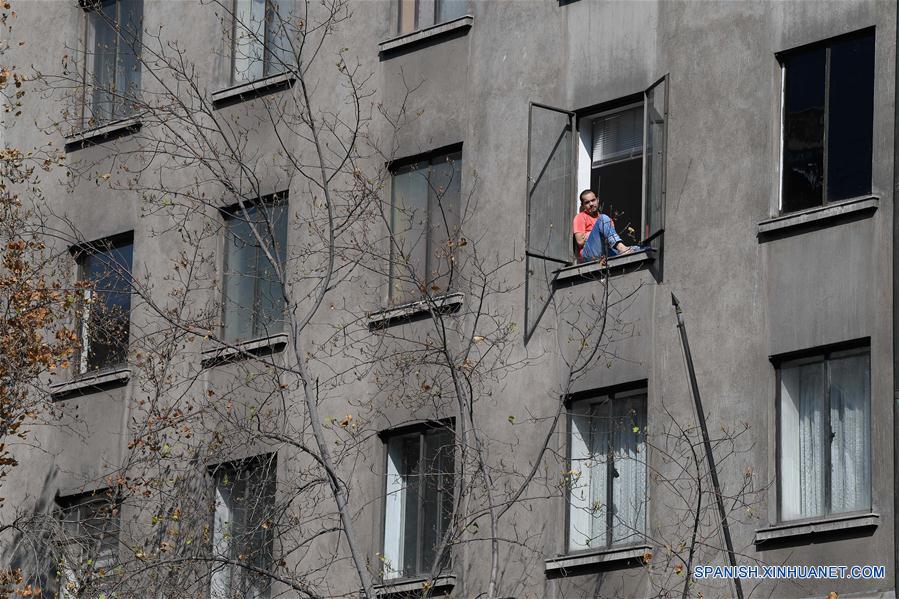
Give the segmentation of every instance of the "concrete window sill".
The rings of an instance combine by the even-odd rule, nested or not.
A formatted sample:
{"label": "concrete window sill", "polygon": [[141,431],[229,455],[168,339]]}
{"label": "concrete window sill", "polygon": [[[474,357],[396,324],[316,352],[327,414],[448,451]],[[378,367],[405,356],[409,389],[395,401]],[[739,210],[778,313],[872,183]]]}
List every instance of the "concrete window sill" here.
{"label": "concrete window sill", "polygon": [[65,146],[67,150],[77,149],[89,145],[100,143],[107,140],[134,132],[140,129],[142,125],[141,116],[133,116],[127,118],[105,123],[104,124],[75,132],[65,137]]}
{"label": "concrete window sill", "polygon": [[[411,597],[424,594],[424,586],[428,581],[428,577],[422,577],[418,578],[405,578],[387,582],[373,586],[377,597],[390,597],[394,596]],[[429,589],[429,595],[433,596],[435,592],[444,593],[452,589],[456,583],[456,579],[455,575],[439,576],[432,580]]]}
{"label": "concrete window sill", "polygon": [[128,367],[91,374],[83,375],[76,379],[68,382],[52,384],[49,388],[53,400],[59,400],[76,395],[81,395],[101,390],[124,385],[130,380],[132,372]]}
{"label": "concrete window sill", "polygon": [[656,252],[652,248],[645,251],[609,258],[607,267],[599,261],[568,266],[558,270],[555,281],[557,284],[574,282],[584,279],[594,280],[605,273],[615,274],[628,267],[638,268],[647,265],[655,259]]}
{"label": "concrete window sill", "polygon": [[273,335],[226,346],[220,345],[203,350],[201,356],[202,367],[207,368],[224,363],[271,354],[281,351],[286,347],[288,340],[288,335],[283,333]]}
{"label": "concrete window sill", "polygon": [[783,215],[762,221],[758,225],[758,235],[761,239],[767,236],[790,233],[800,229],[831,225],[835,221],[852,216],[860,216],[867,212],[873,213],[877,208],[879,203],[879,198],[875,196],[864,196],[837,203],[816,207],[793,213]]}
{"label": "concrete window sill", "polygon": [[647,545],[632,545],[627,547],[605,549],[565,555],[545,560],[545,574],[550,577],[561,577],[570,574],[572,570],[587,569],[600,570],[607,566],[619,566],[624,562],[632,561],[638,564],[642,564],[646,553],[651,551],[651,547]]}
{"label": "concrete window sill", "polygon": [[398,323],[411,321],[430,314],[432,310],[438,313],[450,313],[458,310],[464,302],[464,295],[460,293],[453,293],[429,299],[412,302],[392,308],[369,313],[367,319],[369,329],[380,329]]}
{"label": "concrete window sill", "polygon": [[433,41],[456,34],[464,33],[472,27],[474,18],[470,15],[466,15],[461,17],[389,39],[379,43],[379,53],[383,55],[409,49],[414,46],[427,41]]}
{"label": "concrete window sill", "polygon": [[290,88],[295,81],[293,73],[288,72],[269,76],[249,82],[243,83],[211,93],[211,99],[215,108],[226,106],[281,90]]}
{"label": "concrete window sill", "polygon": [[809,521],[782,524],[758,530],[755,537],[754,543],[758,545],[766,543],[806,536],[875,527],[879,524],[879,514],[873,513],[860,514],[835,516]]}

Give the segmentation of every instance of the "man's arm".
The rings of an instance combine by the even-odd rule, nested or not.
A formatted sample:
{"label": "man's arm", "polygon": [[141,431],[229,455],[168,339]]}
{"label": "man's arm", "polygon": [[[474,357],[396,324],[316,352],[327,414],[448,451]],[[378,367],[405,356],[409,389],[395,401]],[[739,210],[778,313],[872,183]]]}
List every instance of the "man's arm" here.
{"label": "man's arm", "polygon": [[584,232],[574,231],[574,238],[577,245],[578,249],[582,249],[586,242],[587,234]]}
{"label": "man's arm", "polygon": [[577,215],[573,221],[573,231],[574,237],[578,250],[581,250],[585,245],[588,234],[586,231],[586,223]]}

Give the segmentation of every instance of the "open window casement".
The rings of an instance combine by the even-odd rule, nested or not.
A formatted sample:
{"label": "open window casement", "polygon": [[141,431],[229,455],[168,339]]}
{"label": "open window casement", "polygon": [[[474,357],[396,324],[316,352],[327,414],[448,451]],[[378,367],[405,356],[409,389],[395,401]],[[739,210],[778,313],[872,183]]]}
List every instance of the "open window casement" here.
{"label": "open window casement", "polygon": [[574,129],[575,113],[543,104],[531,103],[529,109],[528,159],[527,182],[526,279],[525,341],[531,337],[551,298],[553,280],[556,270],[572,262],[572,238],[571,225],[574,214],[569,198],[573,197]]}
{"label": "open window casement", "polygon": [[[662,261],[662,255],[666,189],[665,185],[668,111],[668,78],[667,74],[647,89],[645,93],[644,111],[645,117],[644,132],[643,223],[643,240],[652,238],[650,246],[658,252],[658,262]],[[659,276],[661,275],[661,266],[657,265]]]}
{"label": "open window casement", "polygon": [[528,141],[525,342],[532,336],[551,298],[553,278],[559,269],[575,261],[572,221],[579,207],[579,190],[592,189],[598,193],[603,211],[614,219],[619,233],[628,245],[639,244],[648,245],[656,252],[651,272],[661,282],[664,217],[668,102],[668,78],[667,74],[639,94],[604,110],[574,112],[565,109],[532,102],[529,107]]}

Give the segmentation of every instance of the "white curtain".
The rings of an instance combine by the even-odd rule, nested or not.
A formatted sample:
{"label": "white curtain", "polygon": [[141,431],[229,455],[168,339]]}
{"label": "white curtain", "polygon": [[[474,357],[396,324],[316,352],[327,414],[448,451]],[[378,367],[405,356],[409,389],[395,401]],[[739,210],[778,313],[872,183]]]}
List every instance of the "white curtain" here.
{"label": "white curtain", "polygon": [[869,354],[856,354],[835,355],[829,359],[782,366],[781,371],[780,437],[780,485],[781,519],[786,520],[805,518],[869,508],[871,480],[870,463],[870,381]]}
{"label": "white curtain", "polygon": [[831,511],[838,512],[861,510],[870,507],[870,435],[870,400],[868,354],[843,357],[831,360],[830,365],[831,388],[830,393],[830,411],[833,439],[830,450],[831,456]]}
{"label": "white curtain", "polygon": [[799,366],[799,408],[800,466],[799,470],[800,480],[800,516],[807,517],[822,514],[824,510],[826,453],[828,448],[826,410],[824,391],[824,363]]}
{"label": "white curtain", "polygon": [[612,537],[612,544],[623,544],[634,543],[642,540],[645,528],[646,478],[645,443],[645,399],[641,397],[634,397],[613,402],[614,444],[614,471],[612,475],[612,500],[613,504]]}

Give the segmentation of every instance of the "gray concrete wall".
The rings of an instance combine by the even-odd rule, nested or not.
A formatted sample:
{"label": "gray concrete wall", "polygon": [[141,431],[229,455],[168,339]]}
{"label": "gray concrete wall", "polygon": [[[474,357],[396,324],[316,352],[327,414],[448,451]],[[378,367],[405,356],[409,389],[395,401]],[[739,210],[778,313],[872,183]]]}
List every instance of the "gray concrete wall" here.
{"label": "gray concrete wall", "polygon": [[[523,325],[528,102],[540,102],[574,111],[642,92],[665,74],[669,79],[664,284],[645,269],[611,275],[612,323],[597,366],[575,380],[569,391],[587,394],[617,385],[647,381],[650,435],[696,422],[669,294],[682,302],[710,431],[744,431],[719,465],[725,491],[749,485],[749,506],[735,510],[731,524],[741,562],[776,564],[886,564],[887,580],[747,584],[755,596],[800,597],[886,591],[894,585],[893,559],[890,281],[896,6],[889,2],[736,2],[472,1],[473,26],[466,32],[379,57],[377,44],[390,36],[389,3],[355,2],[352,18],[341,25],[327,51],[342,47],[373,76],[372,105],[392,109],[407,96],[409,123],[397,135],[379,119],[372,123],[373,136],[386,141],[391,158],[404,158],[461,141],[464,161],[463,196],[478,200],[464,230],[486,261],[511,262],[495,274],[494,282],[511,290],[491,297],[490,310]],[[803,539],[763,549],[752,544],[756,531],[776,524],[776,388],[771,356],[870,337],[872,395],[873,511],[880,515],[878,527],[860,533]],[[876,210],[818,227],[760,239],[757,224],[778,214],[781,73],[774,53],[872,25],[876,30],[873,194],[880,199]],[[650,596],[681,585],[664,542],[677,544],[688,509],[677,510],[670,481],[679,467],[665,458],[661,439],[650,452],[649,532],[659,563],[630,565],[546,580],[543,561],[565,552],[565,502],[560,485],[564,470],[567,423],[562,422],[527,499],[514,507],[503,521],[501,553],[500,597]],[[525,345],[519,336],[505,360],[521,365],[483,383],[475,417],[491,444],[493,466],[510,474],[499,483],[510,487],[530,468],[567,381],[566,359],[581,340],[570,328],[602,289],[595,277],[557,289],[557,308],[545,313],[540,332]],[[65,490],[93,484],[123,456],[122,425],[140,394],[135,385],[66,401],[64,412],[77,410],[84,433],[53,442],[50,454],[36,451],[22,471],[30,482],[16,498],[26,503],[57,467],[52,486]],[[85,180],[57,188],[50,199],[87,241],[131,229],[135,231],[134,271],[158,281],[157,297],[165,297],[166,284],[158,279],[180,251],[178,237],[150,234],[166,226],[163,217],[141,214],[141,197]],[[162,28],[166,39],[177,40],[208,75],[208,93],[228,85],[221,21],[200,3],[146,1],[145,27]],[[451,406],[428,404],[412,409],[400,402],[380,376],[391,368],[381,363],[326,390],[325,418],[370,409],[372,430],[381,430],[407,421],[452,416]],[[373,434],[362,440],[359,461],[345,467],[354,480],[352,495],[364,551],[373,560],[381,550],[385,452],[383,441]],[[255,100],[217,112],[248,130],[247,153],[259,153],[255,174],[263,193],[289,188],[295,219],[315,194],[270,155],[274,145],[261,102]],[[47,1],[22,4],[18,17],[29,38],[44,41],[45,49],[27,59],[49,72],[81,34],[77,10],[69,2]],[[373,272],[358,274],[359,295],[336,292],[327,299],[339,307],[314,320],[309,346],[324,340],[354,317],[386,305],[387,280]],[[454,550],[455,596],[472,597],[486,588],[490,552],[483,525]],[[696,559],[723,563],[714,514],[706,508],[702,531],[707,544]],[[324,68],[315,78],[315,98],[337,109],[344,93]],[[202,388],[224,389],[246,373],[242,365],[207,369]],[[83,164],[98,161],[97,174],[109,168],[104,149],[83,149],[70,156]],[[48,102],[28,107],[28,120],[53,121],[61,105]],[[426,320],[390,330],[397,338],[425,337],[433,324]],[[334,350],[323,362],[330,368],[352,370],[356,354]],[[472,324],[474,309],[470,295],[453,324],[463,334]],[[340,562],[335,592],[356,589],[348,563]],[[164,171],[166,186],[192,185],[190,172]],[[28,142],[34,134],[23,123],[6,133],[6,140]],[[200,341],[185,347],[185,368],[198,369]],[[303,461],[286,449],[291,458],[279,461],[279,477]],[[212,283],[198,297],[198,306],[215,301],[219,292]],[[729,593],[720,582],[703,587],[706,597]],[[366,169],[384,169],[384,156],[371,156]],[[289,416],[303,419],[297,389]],[[224,204],[227,195],[211,184],[207,189]],[[333,549],[333,536],[312,547]],[[162,84],[143,77],[148,92]],[[300,228],[292,229],[291,242],[304,238]],[[140,147],[123,137],[123,151]],[[235,446],[235,458],[253,453]],[[215,256],[214,238],[203,250]]]}

